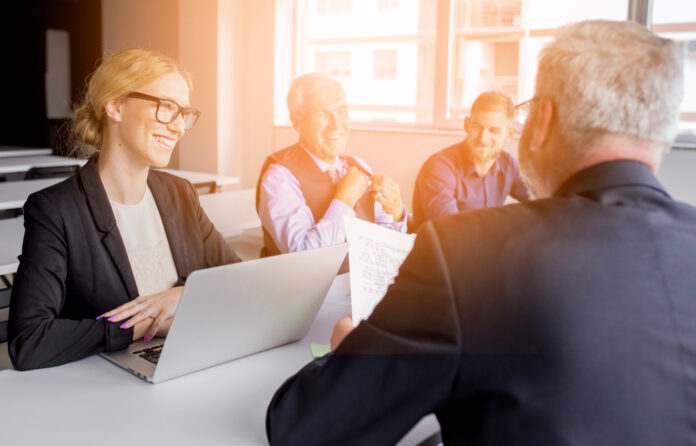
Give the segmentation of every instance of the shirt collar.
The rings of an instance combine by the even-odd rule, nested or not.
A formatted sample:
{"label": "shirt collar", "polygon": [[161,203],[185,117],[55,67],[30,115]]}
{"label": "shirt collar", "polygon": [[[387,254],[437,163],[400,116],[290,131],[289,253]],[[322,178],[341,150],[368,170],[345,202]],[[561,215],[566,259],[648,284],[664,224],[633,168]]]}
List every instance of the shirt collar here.
{"label": "shirt collar", "polygon": [[330,167],[334,167],[337,171],[341,172],[343,168],[345,163],[340,156],[336,156],[334,162],[330,164],[320,159],[313,154],[308,150],[304,144],[300,143],[300,145],[314,161],[319,168],[322,172],[326,172]]}

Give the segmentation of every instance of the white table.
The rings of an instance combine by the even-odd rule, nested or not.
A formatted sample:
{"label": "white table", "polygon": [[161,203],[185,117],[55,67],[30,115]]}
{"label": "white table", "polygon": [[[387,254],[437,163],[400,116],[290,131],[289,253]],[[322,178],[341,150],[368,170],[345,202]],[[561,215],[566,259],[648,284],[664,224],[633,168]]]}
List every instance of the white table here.
{"label": "white table", "polygon": [[[9,173],[25,172],[34,167],[47,167],[76,165],[83,166],[88,160],[49,155],[28,155],[22,152],[21,156],[0,156],[0,174]],[[215,183],[217,187],[232,186],[241,183],[238,177],[174,169],[158,169],[189,180],[192,184],[196,185],[208,183]]]}
{"label": "white table", "polygon": [[[0,275],[3,275],[15,273],[19,264],[18,257],[21,253],[24,232],[23,217],[7,219],[0,220]],[[0,428],[0,439],[2,437]]]}
{"label": "white table", "polygon": [[49,155],[28,156],[16,156],[0,158],[0,173],[26,172],[33,167],[51,167],[76,165],[83,166],[88,160]]}
{"label": "white table", "polygon": [[237,177],[220,175],[207,173],[173,169],[157,169],[183,178],[184,178],[191,182],[192,184],[197,185],[214,182],[217,187],[230,186],[236,185],[240,183],[240,179]]}
{"label": "white table", "polygon": [[51,155],[54,151],[50,148],[38,148],[7,146],[0,146],[0,158],[20,156],[28,156],[47,155]]}
{"label": "white table", "polygon": [[0,210],[23,208],[22,207],[28,196],[35,192],[55,184],[63,180],[63,178],[52,178],[48,179],[44,179],[8,182],[0,182]]}
{"label": "white table", "polygon": [[[59,367],[25,372],[6,370],[0,374],[0,442],[9,445],[64,444],[76,445],[121,445],[133,442],[148,445],[266,445],[265,414],[272,395],[282,382],[311,360],[310,341],[328,343],[333,323],[351,312],[347,296],[348,274],[337,278],[308,335],[301,341],[247,357],[155,385],[149,384],[97,356]],[[430,416],[423,419],[399,444],[404,445],[417,444],[439,428],[434,417]]]}

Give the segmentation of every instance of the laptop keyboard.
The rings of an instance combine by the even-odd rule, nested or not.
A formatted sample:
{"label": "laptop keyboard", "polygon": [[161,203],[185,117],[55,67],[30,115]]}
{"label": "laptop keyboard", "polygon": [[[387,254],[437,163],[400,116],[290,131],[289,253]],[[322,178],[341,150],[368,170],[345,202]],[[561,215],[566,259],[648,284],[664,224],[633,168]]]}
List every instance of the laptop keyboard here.
{"label": "laptop keyboard", "polygon": [[140,350],[132,352],[134,354],[156,365],[159,359],[163,345],[164,344],[156,346],[150,347]]}

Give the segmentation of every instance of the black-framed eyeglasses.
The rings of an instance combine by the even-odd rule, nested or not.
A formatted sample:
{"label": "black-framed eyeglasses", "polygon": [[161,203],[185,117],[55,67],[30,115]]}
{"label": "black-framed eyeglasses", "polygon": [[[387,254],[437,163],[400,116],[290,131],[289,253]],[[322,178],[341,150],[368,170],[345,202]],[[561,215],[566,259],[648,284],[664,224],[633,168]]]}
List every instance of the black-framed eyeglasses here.
{"label": "black-framed eyeglasses", "polygon": [[524,124],[525,121],[529,114],[531,105],[534,101],[539,98],[535,96],[530,99],[513,106],[516,112],[515,120],[520,124]]}
{"label": "black-framed eyeglasses", "polygon": [[539,98],[535,96],[530,99],[520,103],[516,105],[514,105],[514,109],[517,111],[525,111],[528,113],[531,105],[534,101],[538,99]]}
{"label": "black-framed eyeglasses", "polygon": [[201,111],[188,107],[182,107],[176,102],[172,100],[149,95],[137,92],[133,92],[126,95],[129,97],[151,101],[157,103],[157,108],[155,113],[155,117],[161,124],[169,124],[175,121],[180,114],[183,118],[186,130],[192,129],[197,122],[201,114]]}

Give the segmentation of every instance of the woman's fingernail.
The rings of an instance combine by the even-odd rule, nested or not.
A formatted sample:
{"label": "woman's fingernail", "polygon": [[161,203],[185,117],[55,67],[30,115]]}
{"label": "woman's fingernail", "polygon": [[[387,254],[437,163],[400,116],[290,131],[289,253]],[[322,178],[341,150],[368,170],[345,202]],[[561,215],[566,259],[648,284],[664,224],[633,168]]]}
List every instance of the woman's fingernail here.
{"label": "woman's fingernail", "polygon": [[128,323],[126,322],[120,325],[120,327],[121,329],[128,328],[127,325]]}
{"label": "woman's fingernail", "polygon": [[107,319],[107,320],[111,322],[113,322],[115,318],[115,316],[112,316]]}
{"label": "woman's fingernail", "polygon": [[100,314],[97,318],[96,316],[96,320],[98,320],[104,317],[103,313],[101,316]]}
{"label": "woman's fingernail", "polygon": [[146,336],[143,338],[143,342],[146,343],[148,343],[151,339],[151,337],[150,336]]}

